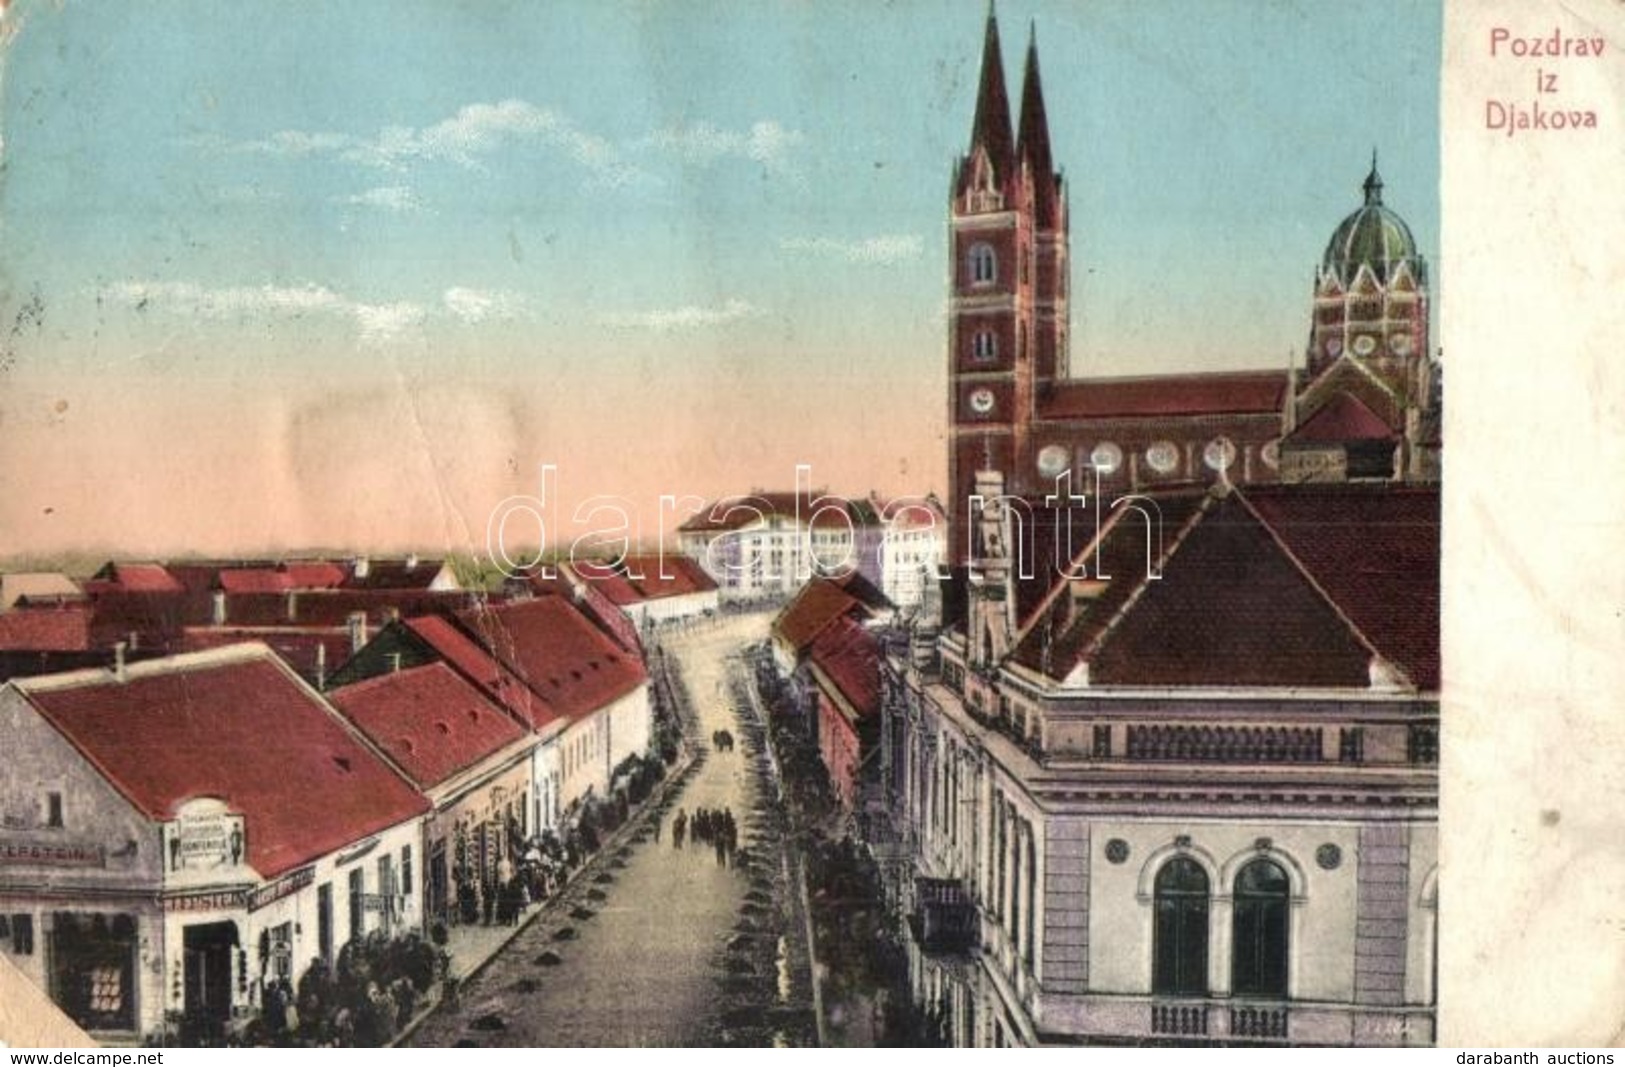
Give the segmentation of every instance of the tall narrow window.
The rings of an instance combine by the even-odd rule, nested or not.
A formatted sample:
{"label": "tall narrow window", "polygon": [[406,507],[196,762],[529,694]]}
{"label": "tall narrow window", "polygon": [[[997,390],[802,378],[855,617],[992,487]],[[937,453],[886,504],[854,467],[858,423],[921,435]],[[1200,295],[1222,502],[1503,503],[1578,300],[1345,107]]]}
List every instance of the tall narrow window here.
{"label": "tall narrow window", "polygon": [[1210,885],[1206,872],[1193,860],[1179,856],[1165,864],[1158,873],[1155,882],[1155,911],[1153,992],[1166,995],[1204,995],[1207,991],[1207,959]]}
{"label": "tall narrow window", "polygon": [[978,362],[993,362],[997,357],[997,342],[996,335],[991,331],[983,330],[975,333],[973,337],[972,350],[973,359]]}
{"label": "tall narrow window", "polygon": [[1232,983],[1234,995],[1283,998],[1287,995],[1290,885],[1285,871],[1274,861],[1261,858],[1248,863],[1237,875],[1234,890],[1233,959]]}
{"label": "tall narrow window", "polygon": [[318,944],[322,960],[332,963],[333,958],[334,938],[332,888],[331,883],[323,883],[318,888]]}
{"label": "tall narrow window", "polygon": [[58,828],[63,827],[63,802],[61,793],[53,791],[47,794],[47,827]]}
{"label": "tall narrow window", "polygon": [[358,867],[350,872],[348,880],[349,928],[349,940],[359,940],[364,934],[364,869]]}
{"label": "tall narrow window", "polygon": [[971,282],[978,285],[994,283],[997,277],[995,253],[990,245],[980,242],[971,248],[969,254],[969,266]]}

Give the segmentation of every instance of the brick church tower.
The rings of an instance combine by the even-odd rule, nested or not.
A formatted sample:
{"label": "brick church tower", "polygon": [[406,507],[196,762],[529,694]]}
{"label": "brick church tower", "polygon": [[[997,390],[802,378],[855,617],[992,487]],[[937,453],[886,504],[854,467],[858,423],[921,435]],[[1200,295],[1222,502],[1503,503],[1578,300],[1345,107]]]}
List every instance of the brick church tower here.
{"label": "brick church tower", "polygon": [[1068,270],[1067,205],[1061,177],[1053,168],[1035,40],[1029,41],[1018,126],[1012,131],[997,23],[991,8],[987,20],[979,90],[969,149],[955,169],[951,207],[950,412],[951,555],[957,564],[965,559],[969,543],[964,504],[975,491],[977,471],[1006,472],[1005,492],[1021,495],[1044,489],[1033,476],[1031,422],[1028,416],[1067,374]]}

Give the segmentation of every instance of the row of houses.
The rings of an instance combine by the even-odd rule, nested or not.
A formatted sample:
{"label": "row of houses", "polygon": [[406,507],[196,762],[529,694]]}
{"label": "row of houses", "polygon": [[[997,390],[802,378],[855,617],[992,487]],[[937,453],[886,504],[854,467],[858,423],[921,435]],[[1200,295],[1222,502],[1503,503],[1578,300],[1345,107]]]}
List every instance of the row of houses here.
{"label": "row of houses", "polygon": [[610,579],[567,570],[530,580],[508,600],[390,618],[320,684],[262,640],[143,658],[116,655],[102,665],[11,679],[0,692],[0,731],[8,752],[0,777],[0,955],[38,984],[77,1024],[100,1035],[131,1040],[179,1019],[200,1031],[218,1031],[256,1012],[274,983],[295,981],[315,959],[332,963],[345,942],[375,932],[394,935],[481,914],[544,834],[563,834],[596,802],[612,799],[651,740],[651,706],[637,623],[616,601],[639,613],[664,596],[658,586],[632,598]]}

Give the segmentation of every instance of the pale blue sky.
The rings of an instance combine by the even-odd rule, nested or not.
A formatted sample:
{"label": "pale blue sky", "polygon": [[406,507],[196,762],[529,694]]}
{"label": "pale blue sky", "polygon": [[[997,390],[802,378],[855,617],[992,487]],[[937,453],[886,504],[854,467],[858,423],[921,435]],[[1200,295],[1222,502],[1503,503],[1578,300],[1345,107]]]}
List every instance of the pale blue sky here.
{"label": "pale blue sky", "polygon": [[[783,480],[830,439],[865,432],[878,440],[872,468],[832,448],[828,480],[846,491],[941,487],[945,204],[952,163],[968,139],[985,9],[983,3],[92,3],[16,0],[6,15],[0,253],[7,324],[37,294],[44,322],[16,336],[0,409],[14,430],[7,464],[26,446],[90,467],[114,387],[159,434],[186,404],[216,412],[212,431],[275,436],[279,461],[259,472],[236,464],[238,487],[287,495],[335,429],[305,436],[310,406],[363,405],[369,389],[392,389],[421,425],[439,383],[483,397],[505,390],[505,438],[489,457],[528,480],[535,462],[580,452],[597,427],[644,422],[676,447],[698,493]],[[1013,99],[1030,21],[1036,21],[1055,157],[1071,183],[1076,373],[1130,373],[1280,364],[1306,337],[1310,272],[1336,222],[1356,205],[1372,146],[1379,148],[1389,198],[1437,264],[1439,6],[1430,2],[1007,1],[998,8]],[[279,543],[375,536],[310,501],[296,524],[269,512],[230,535]],[[36,547],[106,537],[94,508],[70,523],[32,488],[11,518]],[[470,528],[483,500],[515,479],[504,469],[457,506]],[[597,451],[581,482],[629,480]],[[153,474],[153,493],[200,494],[194,469],[183,486]],[[166,546],[186,534],[161,523],[130,535]],[[161,471],[198,466],[195,455],[158,447]],[[708,441],[720,419],[744,435],[734,451]],[[439,519],[400,536],[421,541],[453,536]],[[814,405],[800,420],[781,408],[801,397]]]}

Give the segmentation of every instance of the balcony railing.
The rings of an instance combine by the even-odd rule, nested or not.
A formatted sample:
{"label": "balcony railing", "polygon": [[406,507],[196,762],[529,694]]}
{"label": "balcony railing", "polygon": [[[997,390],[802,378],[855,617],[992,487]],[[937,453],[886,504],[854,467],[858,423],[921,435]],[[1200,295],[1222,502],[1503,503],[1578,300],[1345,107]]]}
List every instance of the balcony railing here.
{"label": "balcony railing", "polygon": [[1232,1037],[1285,1040],[1288,1036],[1288,1009],[1284,1006],[1272,1005],[1268,1006],[1231,1006],[1230,1011],[1230,1032]]}
{"label": "balcony railing", "polygon": [[1195,1004],[1171,1002],[1151,1004],[1151,1033],[1155,1035],[1188,1037],[1207,1036],[1209,1032],[1209,1006],[1205,1004]]}
{"label": "balcony railing", "polygon": [[1240,763],[1265,762],[1319,762],[1324,759],[1322,730],[1318,728],[1155,726],[1131,726],[1127,732],[1127,757],[1131,760],[1162,761],[1202,761]]}

